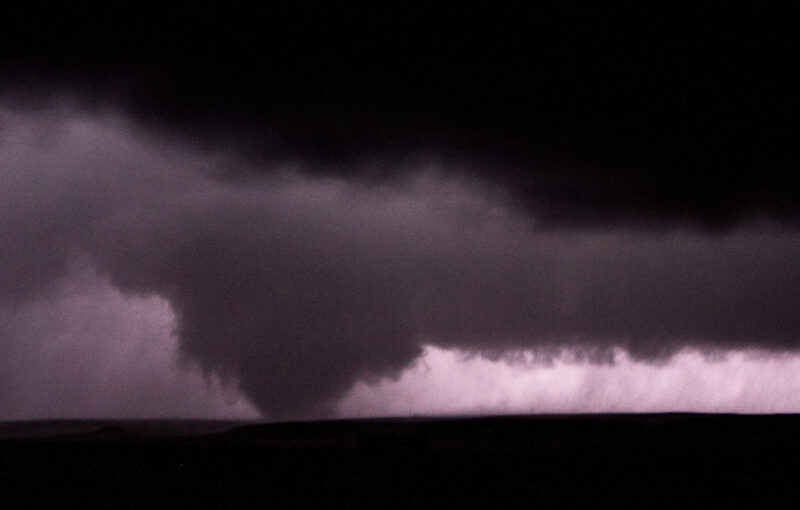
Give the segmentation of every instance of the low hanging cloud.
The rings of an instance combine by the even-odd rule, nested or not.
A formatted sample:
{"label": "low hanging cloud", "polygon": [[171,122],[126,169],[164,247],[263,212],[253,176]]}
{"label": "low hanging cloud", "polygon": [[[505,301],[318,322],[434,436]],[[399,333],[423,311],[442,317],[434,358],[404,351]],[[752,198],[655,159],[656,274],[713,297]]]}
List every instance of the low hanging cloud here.
{"label": "low hanging cloud", "polygon": [[[0,310],[17,310],[32,303],[46,303],[76,260],[85,260],[124,295],[164,300],[174,313],[180,353],[207,373],[235,382],[267,418],[327,416],[335,411],[337,401],[357,382],[398,376],[431,345],[499,357],[512,349],[556,350],[568,348],[591,362],[613,361],[615,349],[624,348],[634,360],[663,361],[685,346],[709,351],[748,348],[793,352],[800,344],[800,233],[795,228],[754,220],[730,230],[711,234],[687,229],[659,230],[631,227],[563,228],[543,223],[514,206],[503,188],[465,176],[456,169],[419,165],[381,181],[313,175],[291,164],[248,162],[222,150],[215,152],[139,130],[118,114],[53,107],[25,112],[0,109]],[[0,346],[8,349],[9,339],[4,333]]]}

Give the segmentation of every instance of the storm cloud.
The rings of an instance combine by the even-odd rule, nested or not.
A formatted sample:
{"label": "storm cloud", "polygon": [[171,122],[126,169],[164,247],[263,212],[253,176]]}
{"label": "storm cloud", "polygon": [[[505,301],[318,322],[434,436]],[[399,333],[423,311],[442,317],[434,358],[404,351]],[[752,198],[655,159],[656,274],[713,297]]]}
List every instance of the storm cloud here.
{"label": "storm cloud", "polygon": [[231,381],[221,381],[218,376],[203,374],[178,352],[178,341],[174,334],[174,316],[167,302],[155,296],[147,297],[125,296],[97,274],[86,260],[77,260],[68,267],[65,275],[55,280],[48,294],[15,307],[0,308],[0,416],[5,420],[86,418],[90,419],[171,418],[256,418],[260,413],[240,396]]}
{"label": "storm cloud", "polygon": [[[113,104],[129,117],[169,138],[178,133],[201,145],[227,145],[261,158],[298,161],[306,172],[341,178],[357,175],[394,176],[405,158],[441,157],[469,174],[503,183],[534,215],[551,224],[580,226],[632,224],[689,225],[713,229],[731,228],[758,215],[799,223],[800,211],[797,149],[798,79],[789,66],[800,50],[790,11],[771,5],[730,6],[578,5],[562,2],[509,5],[502,9],[476,2],[459,6],[457,20],[452,9],[432,5],[384,4],[375,7],[315,6],[294,2],[240,6],[204,4],[189,10],[164,4],[150,10],[137,3],[121,2],[101,8],[16,3],[0,23],[0,93],[18,105],[41,106],[51,95],[71,94],[88,108]],[[273,165],[254,165],[249,171],[270,173]],[[373,160],[383,162],[376,165],[355,164]]]}
{"label": "storm cloud", "polygon": [[[358,382],[397,377],[430,345],[497,357],[508,351],[568,349],[590,362],[613,362],[615,349],[625,349],[634,360],[660,363],[687,345],[708,352],[748,348],[785,352],[800,347],[800,232],[794,226],[756,218],[730,229],[711,232],[684,227],[600,226],[569,227],[549,224],[512,199],[513,191],[494,181],[476,178],[480,171],[450,167],[431,160],[397,170],[384,179],[322,174],[287,160],[252,160],[227,149],[212,150],[142,128],[121,113],[53,105],[32,110],[0,110],[0,305],[6,314],[34,303],[46,303],[63,285],[64,277],[80,260],[126,296],[162,299],[174,314],[181,355],[210,375],[234,382],[267,418],[303,418],[331,415],[338,400]],[[3,332],[2,347],[8,349],[13,335]]]}

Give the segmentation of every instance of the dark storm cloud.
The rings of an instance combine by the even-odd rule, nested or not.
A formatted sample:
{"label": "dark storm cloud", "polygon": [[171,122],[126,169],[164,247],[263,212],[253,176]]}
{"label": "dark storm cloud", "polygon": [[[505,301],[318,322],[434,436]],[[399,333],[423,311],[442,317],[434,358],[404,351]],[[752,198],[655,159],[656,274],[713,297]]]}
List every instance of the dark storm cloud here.
{"label": "dark storm cloud", "polygon": [[123,293],[166,298],[175,314],[182,353],[206,370],[233,379],[267,417],[324,416],[355,381],[395,375],[420,355],[425,344],[498,354],[508,349],[568,347],[600,361],[616,346],[641,359],[660,360],[686,344],[710,350],[747,347],[792,351],[800,345],[800,322],[795,309],[800,300],[800,234],[795,227],[755,221],[726,232],[708,233],[690,229],[596,228],[542,228],[536,217],[511,206],[507,189],[429,165],[411,168],[381,181],[307,175],[288,165],[260,174],[228,155],[170,143],[132,127],[122,116],[53,108],[31,112],[3,110],[0,161],[2,220],[0,303],[12,308],[43,299],[76,257],[86,256]]}
{"label": "dark storm cloud", "polygon": [[[120,2],[104,9],[83,9],[70,5],[9,12],[0,25],[0,88],[19,102],[39,103],[47,93],[72,92],[90,106],[111,102],[145,125],[169,133],[178,130],[202,144],[229,144],[270,159],[304,161],[303,171],[342,176],[363,173],[394,176],[388,165],[357,165],[353,162],[398,160],[431,155],[510,187],[540,220],[555,225],[690,224],[723,229],[759,215],[794,221],[800,218],[797,150],[798,81],[791,68],[799,46],[792,16],[770,6],[665,8],[643,5],[581,7],[561,2],[502,8],[466,2],[456,10],[389,3],[373,9],[274,3],[249,9],[200,5],[190,10],[162,5],[150,12],[137,3]],[[250,170],[269,173],[273,165],[254,165]]]}

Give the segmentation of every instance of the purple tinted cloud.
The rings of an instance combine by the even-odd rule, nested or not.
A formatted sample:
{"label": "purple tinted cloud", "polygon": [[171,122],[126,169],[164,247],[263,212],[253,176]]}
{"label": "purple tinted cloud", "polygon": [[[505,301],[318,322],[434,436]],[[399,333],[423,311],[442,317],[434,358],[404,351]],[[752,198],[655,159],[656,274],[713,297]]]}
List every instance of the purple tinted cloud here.
{"label": "purple tinted cloud", "polygon": [[548,360],[542,359],[541,353],[521,351],[496,359],[471,355],[462,351],[428,347],[422,357],[394,380],[384,380],[376,384],[358,382],[339,403],[339,414],[348,417],[399,415],[450,415],[547,413],[682,412],[795,413],[800,406],[800,357],[792,354],[780,355],[750,349],[721,352],[712,355],[688,347],[661,363],[646,363],[633,359],[624,351],[618,350],[611,353],[614,363],[584,363],[567,350]]}
{"label": "purple tinted cloud", "polygon": [[71,265],[65,276],[58,278],[50,292],[13,309],[0,309],[0,416],[4,419],[60,418],[129,418],[133,417],[206,418],[255,418],[260,414],[238,395],[235,387],[223,385],[217,377],[205,377],[179,354],[177,338],[173,334],[174,316],[167,302],[155,296],[147,298],[123,296],[84,262]]}
{"label": "purple tinted cloud", "polygon": [[[800,231],[774,224],[754,223],[714,235],[688,230],[542,228],[527,214],[510,206],[503,189],[430,166],[411,168],[388,181],[311,177],[285,164],[268,173],[246,171],[252,165],[223,152],[212,152],[138,131],[117,115],[53,108],[30,113],[3,109],[0,154],[0,301],[9,314],[52,293],[74,260],[85,258],[123,294],[163,300],[174,311],[180,352],[207,373],[233,379],[263,414],[271,418],[323,416],[335,411],[337,401],[358,381],[398,376],[429,344],[497,356],[511,349],[571,349],[592,361],[608,360],[616,347],[626,349],[634,359],[663,360],[686,345],[702,349],[758,348],[776,351],[796,350],[800,333],[800,319],[794,311],[800,299]],[[80,367],[75,374],[95,373],[97,367]],[[40,330],[31,342],[46,342],[47,335]],[[15,343],[10,334],[2,338],[4,348]]]}

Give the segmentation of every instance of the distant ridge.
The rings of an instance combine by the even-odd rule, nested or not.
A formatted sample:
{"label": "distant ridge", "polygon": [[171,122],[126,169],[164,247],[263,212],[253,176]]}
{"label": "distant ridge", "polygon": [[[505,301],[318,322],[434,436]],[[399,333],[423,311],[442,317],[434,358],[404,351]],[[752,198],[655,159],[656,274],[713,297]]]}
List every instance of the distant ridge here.
{"label": "distant ridge", "polygon": [[196,436],[221,432],[248,423],[244,421],[229,421],[182,419],[148,419],[126,420],[116,419],[112,420],[96,419],[59,419],[57,420],[0,421],[0,440],[17,439],[31,439],[75,437],[92,435],[147,438]]}
{"label": "distant ridge", "polygon": [[622,445],[637,443],[702,443],[728,441],[745,442],[795,442],[800,425],[800,414],[755,415],[684,413],[655,413],[649,414],[509,415],[501,416],[415,417],[383,417],[360,419],[340,419],[297,422],[271,422],[183,420],[67,420],[0,422],[0,440],[32,440],[92,442],[128,442],[180,440],[182,444],[202,444],[286,448],[384,449],[393,450],[413,449],[454,450],[466,449],[489,450],[531,450],[550,448],[554,445],[580,447],[590,444]]}

